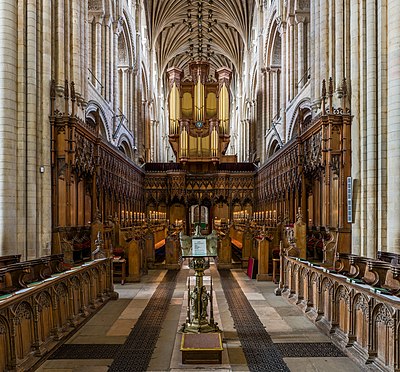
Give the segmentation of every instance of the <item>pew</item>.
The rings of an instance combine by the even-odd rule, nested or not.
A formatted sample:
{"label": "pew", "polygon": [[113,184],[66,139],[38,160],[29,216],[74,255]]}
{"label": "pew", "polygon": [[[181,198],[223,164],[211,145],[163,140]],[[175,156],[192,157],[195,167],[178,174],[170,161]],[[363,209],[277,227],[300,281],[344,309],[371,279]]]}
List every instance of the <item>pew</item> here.
{"label": "pew", "polygon": [[[391,371],[399,371],[400,361],[400,322],[399,318],[400,310],[400,265],[395,265],[390,262],[369,258],[341,254],[336,271],[330,270],[307,261],[290,257],[286,254],[281,254],[283,277],[280,281],[278,294],[285,296],[289,302],[298,306],[304,311],[305,315],[313,321],[347,354],[358,361],[362,365],[368,363],[370,370]],[[365,270],[362,275],[360,263],[365,263]],[[355,276],[356,271],[353,265],[357,265],[361,272]],[[355,280],[356,276],[360,276],[365,279],[361,282]],[[351,271],[350,277],[344,275],[346,269],[347,274]],[[368,286],[365,281],[371,282]],[[389,290],[385,291],[386,286]]]}
{"label": "pew", "polygon": [[398,295],[400,290],[400,282],[399,278],[400,270],[400,265],[391,262],[397,262],[397,260],[392,260],[393,256],[390,260],[382,260],[363,257],[352,254],[337,253],[336,268],[337,272],[357,281],[371,286],[376,288],[385,290],[393,294]]}
{"label": "pew", "polygon": [[53,235],[53,244],[52,253],[64,253],[64,262],[72,265],[91,260],[92,246],[91,233],[92,235],[91,226],[76,226],[74,227],[59,227],[54,230]]}
{"label": "pew", "polygon": [[[117,294],[113,290],[111,275],[111,258],[106,258],[93,261],[58,274],[15,293],[0,297],[0,313],[8,316],[0,316],[0,371],[28,371],[37,369],[36,363],[40,363],[40,359],[53,350],[70,335],[85,321],[90,314],[99,310],[108,300],[117,298]],[[27,267],[26,263],[21,263],[21,267]],[[48,263],[52,267],[52,259]]]}
{"label": "pew", "polygon": [[378,260],[379,260],[387,262],[394,264],[400,265],[400,255],[395,253],[378,251],[377,256]]}
{"label": "pew", "polygon": [[18,255],[14,255],[0,256],[0,268],[16,263],[20,262],[21,256],[19,253]]}
{"label": "pew", "polygon": [[0,268],[0,295],[8,294],[27,287],[33,283],[39,282],[51,277],[52,275],[60,273],[66,270],[63,265],[63,254],[55,254],[57,255],[46,256],[36,259],[15,263],[2,268]]}

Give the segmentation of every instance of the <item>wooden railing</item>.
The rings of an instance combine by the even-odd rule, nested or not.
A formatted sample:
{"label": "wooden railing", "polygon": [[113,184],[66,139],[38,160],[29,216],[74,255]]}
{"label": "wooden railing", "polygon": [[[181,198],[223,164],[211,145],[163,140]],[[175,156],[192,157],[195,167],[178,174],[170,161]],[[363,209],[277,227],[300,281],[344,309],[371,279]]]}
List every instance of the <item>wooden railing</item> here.
{"label": "wooden railing", "polygon": [[[381,261],[360,258],[359,262],[364,268],[358,267],[350,278],[335,271],[298,259],[283,255],[281,272],[283,276],[278,293],[282,292],[290,301],[296,304],[322,329],[329,334],[335,343],[339,346],[350,356],[361,364],[372,364],[372,369],[387,371],[400,371],[400,297],[389,294],[383,294],[382,290],[372,285],[380,285],[385,281],[383,273],[377,273],[387,264],[386,275],[394,274],[397,269],[397,286],[400,286],[398,279],[400,267]],[[344,257],[341,257],[341,263],[337,268],[345,273]],[[380,278],[380,282],[372,281],[370,285],[366,284],[366,278]],[[353,280],[359,275],[364,277],[364,281]],[[363,269],[365,274],[359,274]]]}
{"label": "wooden railing", "polygon": [[0,371],[26,371],[33,367],[44,355],[54,349],[58,344],[59,340],[70,333],[91,314],[111,298],[116,298],[113,289],[110,259],[100,259],[52,276],[40,282],[10,294],[0,297]]}

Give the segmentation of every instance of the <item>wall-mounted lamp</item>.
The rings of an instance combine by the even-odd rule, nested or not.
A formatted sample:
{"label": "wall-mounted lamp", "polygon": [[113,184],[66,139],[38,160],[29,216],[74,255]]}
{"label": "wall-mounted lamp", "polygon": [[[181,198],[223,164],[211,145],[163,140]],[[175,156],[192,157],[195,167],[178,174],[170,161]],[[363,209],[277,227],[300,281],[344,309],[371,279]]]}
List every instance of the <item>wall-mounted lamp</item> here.
{"label": "wall-mounted lamp", "polygon": [[45,171],[45,167],[44,166],[40,166],[39,170],[40,168],[40,173],[44,173]]}

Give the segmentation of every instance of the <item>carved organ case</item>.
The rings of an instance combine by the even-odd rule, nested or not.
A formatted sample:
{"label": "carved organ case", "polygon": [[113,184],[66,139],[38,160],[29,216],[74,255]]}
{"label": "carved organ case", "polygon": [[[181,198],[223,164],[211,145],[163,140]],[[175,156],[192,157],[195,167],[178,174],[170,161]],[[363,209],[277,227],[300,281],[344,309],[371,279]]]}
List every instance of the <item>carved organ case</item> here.
{"label": "carved organ case", "polygon": [[189,65],[190,76],[183,80],[183,71],[175,67],[169,68],[168,73],[170,90],[169,99],[169,105],[170,141],[178,162],[184,163],[189,162],[208,162],[219,163],[229,143],[229,112],[230,108],[229,87],[232,70],[226,67],[221,68],[216,71],[216,81],[209,81],[209,63],[204,61],[196,61]]}

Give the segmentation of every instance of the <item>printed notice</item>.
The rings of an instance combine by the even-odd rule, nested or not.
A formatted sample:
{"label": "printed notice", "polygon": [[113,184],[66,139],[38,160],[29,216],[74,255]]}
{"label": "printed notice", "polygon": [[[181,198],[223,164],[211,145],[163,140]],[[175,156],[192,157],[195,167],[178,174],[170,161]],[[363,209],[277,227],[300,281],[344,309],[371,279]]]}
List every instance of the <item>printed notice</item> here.
{"label": "printed notice", "polygon": [[192,255],[195,256],[205,256],[207,255],[206,240],[207,239],[197,239],[193,238],[192,241]]}

